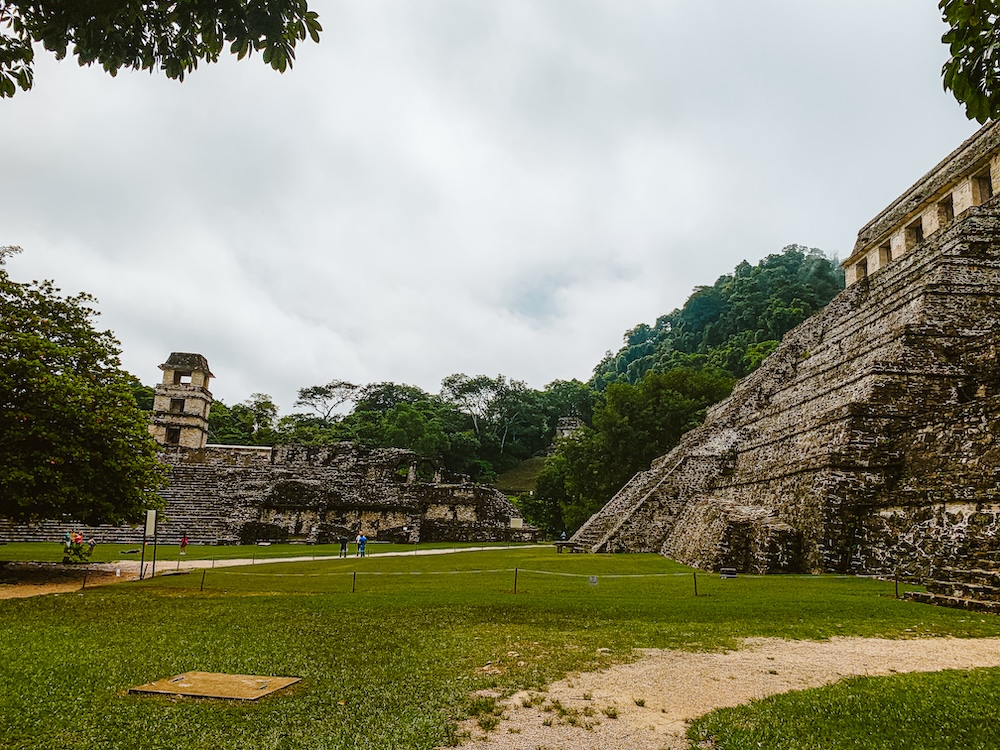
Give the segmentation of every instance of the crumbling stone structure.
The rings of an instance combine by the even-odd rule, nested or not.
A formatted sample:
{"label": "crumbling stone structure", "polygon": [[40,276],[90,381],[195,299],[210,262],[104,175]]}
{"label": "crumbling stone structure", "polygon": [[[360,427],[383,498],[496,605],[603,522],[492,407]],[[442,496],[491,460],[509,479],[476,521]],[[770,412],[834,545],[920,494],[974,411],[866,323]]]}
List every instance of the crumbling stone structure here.
{"label": "crumbling stone structure", "polygon": [[349,442],[320,447],[285,446],[267,447],[208,446],[199,450],[165,447],[164,458],[170,466],[170,487],[162,494],[167,502],[165,533],[169,539],[186,533],[196,542],[227,544],[267,541],[322,543],[334,542],[341,534],[364,534],[373,540],[397,542],[531,540],[533,529],[517,527],[521,516],[501,491],[457,478],[450,479],[432,462],[404,449],[366,449]]}
{"label": "crumbling stone structure", "polygon": [[199,354],[174,352],[170,355],[165,363],[159,366],[163,373],[162,382],[156,386],[154,394],[153,417],[149,428],[152,436],[162,445],[202,448],[207,444],[208,418],[213,396],[207,387],[212,376],[206,358]]}
{"label": "crumbling stone structure", "polygon": [[[207,385],[212,376],[205,356],[189,353],[173,353],[161,367],[164,381],[156,388],[150,433],[163,445],[161,458],[169,467],[169,486],[160,493],[166,504],[156,529],[160,543],[177,543],[184,534],[197,544],[231,544],[264,541],[325,543],[363,533],[371,540],[403,542],[434,541],[533,541],[538,530],[524,524],[519,512],[500,490],[470,482],[466,477],[449,477],[436,462],[403,449],[369,449],[347,442],[321,447],[284,446],[260,447],[206,445],[207,423],[212,397]],[[22,525],[0,518],[0,539],[15,541],[55,541],[61,539],[68,526],[52,519]],[[141,527],[73,527],[102,542],[135,544],[143,539]]]}
{"label": "crumbling stone structure", "polygon": [[1000,601],[998,534],[1000,515],[1000,201],[991,197],[1000,183],[1000,126],[990,123],[861,230],[855,250],[845,263],[850,286],[824,309],[787,334],[778,349],[669,453],[638,474],[573,537],[589,551],[653,551],[708,570],[730,566],[746,572],[829,571],[910,576],[926,582],[932,596]]}

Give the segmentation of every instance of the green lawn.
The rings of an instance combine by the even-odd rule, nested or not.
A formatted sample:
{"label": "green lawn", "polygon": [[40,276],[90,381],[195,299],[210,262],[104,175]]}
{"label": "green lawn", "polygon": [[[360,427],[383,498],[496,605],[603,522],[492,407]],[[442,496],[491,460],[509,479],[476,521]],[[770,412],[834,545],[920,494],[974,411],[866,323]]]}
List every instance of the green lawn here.
{"label": "green lawn", "polygon": [[535,490],[538,476],[545,462],[545,457],[533,457],[523,461],[513,468],[498,475],[493,485],[507,494],[517,494]]}
{"label": "green lawn", "polygon": [[1000,746],[1000,668],[922,674],[918,673],[879,678],[852,678],[824,688],[782,694],[744,706],[717,710],[695,722],[688,736],[699,741],[711,739],[718,750],[794,750],[813,749],[896,750],[902,748],[925,750],[994,750]]}
{"label": "green lawn", "polygon": [[[836,635],[907,637],[915,635],[1000,636],[1000,619],[894,600],[892,583],[832,576],[742,577],[730,581],[700,573],[695,598],[692,571],[655,555],[558,555],[550,548],[308,562],[208,570],[202,587],[202,572],[29,599],[0,601],[0,747],[7,748],[313,748],[433,748],[453,740],[455,720],[490,707],[469,697],[474,690],[538,688],[572,670],[592,668],[613,659],[626,659],[636,647],[722,649],[745,637],[825,638]],[[129,686],[191,670],[304,677],[298,687],[253,704],[126,695]],[[971,685],[971,695],[995,698],[996,675]]]}

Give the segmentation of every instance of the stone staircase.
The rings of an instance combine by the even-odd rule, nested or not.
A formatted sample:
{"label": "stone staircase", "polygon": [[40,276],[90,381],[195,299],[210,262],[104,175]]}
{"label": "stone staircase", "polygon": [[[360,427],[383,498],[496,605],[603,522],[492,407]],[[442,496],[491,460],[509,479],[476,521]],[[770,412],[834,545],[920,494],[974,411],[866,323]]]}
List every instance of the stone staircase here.
{"label": "stone staircase", "polygon": [[1000,561],[989,559],[980,559],[971,567],[943,567],[932,569],[930,578],[925,581],[926,592],[907,592],[905,599],[931,604],[968,610],[1000,614]]}
{"label": "stone staircase", "polygon": [[[164,510],[159,514],[157,522],[157,541],[161,544],[176,544],[186,532],[193,543],[204,544],[233,543],[237,538],[218,508],[215,500],[218,471],[210,465],[184,464],[171,466],[169,489],[164,493],[169,499]],[[50,519],[18,524],[6,519],[0,519],[0,540],[7,542],[30,542],[45,540],[60,544],[66,531],[78,531],[87,539],[93,537],[100,544],[136,545],[142,542],[144,526],[124,524],[119,526],[107,524],[93,526]]]}
{"label": "stone staircase", "polygon": [[654,469],[637,473],[600,512],[591,517],[573,536],[570,540],[578,549],[593,553],[611,550],[608,543],[618,534],[620,529],[639,513],[647,502],[670,477],[685,459],[683,459],[666,471]]}
{"label": "stone staircase", "polygon": [[[237,537],[226,521],[226,514],[220,513],[217,487],[220,483],[218,467],[207,464],[172,464],[169,475],[170,486],[167,494],[169,501],[158,526],[158,539],[164,543],[177,543],[183,535],[187,534],[193,543],[210,545],[236,542]],[[231,469],[228,471],[247,471],[247,469]]]}

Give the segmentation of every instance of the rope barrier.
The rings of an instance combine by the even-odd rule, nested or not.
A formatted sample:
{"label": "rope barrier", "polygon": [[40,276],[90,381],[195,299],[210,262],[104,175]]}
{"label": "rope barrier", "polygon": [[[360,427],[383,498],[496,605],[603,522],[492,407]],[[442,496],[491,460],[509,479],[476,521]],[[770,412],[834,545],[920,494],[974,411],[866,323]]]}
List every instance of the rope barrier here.
{"label": "rope barrier", "polygon": [[[360,573],[367,576],[402,576],[480,574],[512,573],[516,570],[523,573],[552,576],[589,579],[596,576],[601,579],[632,579],[682,577],[689,575],[688,571],[665,573],[635,574],[607,574],[575,573],[519,568],[507,568],[505,569],[474,569],[439,571],[335,571],[319,573],[278,573],[216,569],[214,575],[244,576],[286,578],[320,578]],[[741,578],[764,578],[765,576],[742,575]],[[813,576],[800,576],[807,578]],[[790,578],[794,576],[782,576]]]}
{"label": "rope barrier", "polygon": [[250,572],[219,570],[214,575],[227,575],[265,577],[288,577],[292,578],[319,577],[329,577],[341,575],[353,575],[359,572],[367,576],[408,576],[431,575],[453,575],[467,573],[512,573],[514,568],[506,569],[484,569],[437,571],[340,571],[325,573],[282,573]]}

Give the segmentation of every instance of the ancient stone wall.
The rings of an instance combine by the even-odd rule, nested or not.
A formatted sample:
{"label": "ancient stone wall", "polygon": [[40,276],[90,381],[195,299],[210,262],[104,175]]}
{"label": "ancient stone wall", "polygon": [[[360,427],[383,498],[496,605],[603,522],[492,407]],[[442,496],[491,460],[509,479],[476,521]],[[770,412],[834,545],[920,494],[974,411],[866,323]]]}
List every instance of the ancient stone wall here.
{"label": "ancient stone wall", "polygon": [[[226,544],[274,541],[321,543],[333,541],[343,533],[364,533],[373,540],[402,542],[532,540],[534,528],[511,529],[511,519],[521,517],[515,507],[496,489],[442,476],[438,469],[412,452],[399,449],[366,449],[349,442],[321,447],[281,446],[273,448],[210,446],[196,450],[179,447],[165,447],[161,458],[169,465],[170,486],[161,493],[166,505],[158,527],[159,542],[175,543],[186,533],[193,543]],[[0,519],[0,539],[12,541],[52,541],[60,539],[69,526],[54,520],[18,526]],[[85,536],[94,535],[99,541],[129,544],[142,540],[141,527],[79,527]]]}
{"label": "ancient stone wall", "polygon": [[995,199],[971,209],[902,257],[845,290],[828,307],[793,330],[759,369],[737,384],[730,398],[710,410],[703,426],[687,434],[676,449],[634,479],[573,537],[591,550],[657,550],[670,557],[705,568],[734,567],[744,571],[815,570],[924,576],[996,554],[1000,507],[1000,361],[1000,203]]}

